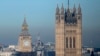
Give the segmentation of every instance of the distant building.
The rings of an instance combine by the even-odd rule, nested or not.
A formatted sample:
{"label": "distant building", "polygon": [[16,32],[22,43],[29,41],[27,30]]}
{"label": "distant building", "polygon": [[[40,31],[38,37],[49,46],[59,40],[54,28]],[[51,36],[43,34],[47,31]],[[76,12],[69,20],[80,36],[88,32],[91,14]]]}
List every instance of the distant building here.
{"label": "distant building", "polygon": [[37,44],[41,44],[40,43],[36,43],[36,45],[35,44],[33,48],[35,50],[33,51],[35,54],[35,56],[45,56],[45,50],[44,45],[42,46],[43,45],[38,45],[37,47]]}
{"label": "distant building", "polygon": [[49,42],[45,44],[45,48],[46,52],[45,51],[46,54],[44,55],[49,56],[55,56],[55,44],[51,42]]}
{"label": "distant building", "polygon": [[87,48],[87,52],[90,53],[95,50],[93,49],[95,48]]}
{"label": "distant building", "polygon": [[49,42],[45,44],[45,49],[48,51],[55,51],[55,44],[51,42]]}
{"label": "distant building", "polygon": [[7,47],[16,51],[17,47],[16,45],[10,45]]}
{"label": "distant building", "polygon": [[49,42],[45,44],[40,40],[40,36],[38,36],[37,42],[33,45],[33,49],[34,49],[35,56],[55,56],[55,52],[54,49],[55,51],[55,47],[54,43]]}
{"label": "distant building", "polygon": [[17,54],[17,52],[16,51],[11,49],[12,48],[3,48],[0,52],[0,56],[16,56]]}
{"label": "distant building", "polygon": [[60,10],[58,5],[57,4],[56,12],[55,17],[56,15],[56,24],[55,28],[56,32],[55,30],[55,34],[56,38],[55,36],[56,48],[56,56],[82,56],[82,42],[81,44],[82,40],[82,14],[80,5],[79,4],[78,11],[75,6],[75,4],[72,11],[69,7],[69,3],[68,2],[68,7],[66,10],[63,5],[63,3],[61,8]]}
{"label": "distant building", "polygon": [[37,38],[38,37],[37,41],[34,47],[35,47],[35,50],[36,56],[45,56],[45,54],[44,43],[40,40],[40,36],[38,34]]}
{"label": "distant building", "polygon": [[16,56],[16,53],[14,52],[9,52],[5,51],[7,52],[0,52],[0,56]]}
{"label": "distant building", "polygon": [[26,17],[24,17],[24,21],[22,25],[22,31],[19,37],[18,44],[18,50],[17,50],[19,54],[19,56],[33,56],[32,41],[32,40],[31,36],[28,31],[29,30],[28,27],[26,20]]}
{"label": "distant building", "polygon": [[31,36],[28,32],[28,26],[26,22],[26,18],[24,16],[24,21],[22,27],[22,31],[19,37],[18,48],[20,52],[31,52],[32,50],[32,41],[30,40],[32,40]]}
{"label": "distant building", "polygon": [[19,37],[18,44],[18,46],[16,46],[10,45],[9,48],[14,49],[14,47],[17,54],[15,55],[20,56],[49,56],[50,54],[53,56],[55,56],[51,54],[54,54],[55,54],[55,50],[54,52],[55,48],[55,44],[53,43],[47,43],[46,45],[40,40],[40,36],[38,34],[38,38],[37,41],[33,46],[32,41],[32,40],[31,36],[28,31],[28,26],[26,22],[26,18],[24,18],[24,21],[22,27],[22,31]]}

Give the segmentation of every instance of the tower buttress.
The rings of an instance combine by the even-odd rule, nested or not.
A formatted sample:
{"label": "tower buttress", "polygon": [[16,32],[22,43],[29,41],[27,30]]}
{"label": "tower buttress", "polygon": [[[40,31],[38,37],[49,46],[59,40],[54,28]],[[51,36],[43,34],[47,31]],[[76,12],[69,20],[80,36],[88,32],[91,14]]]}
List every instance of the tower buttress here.
{"label": "tower buttress", "polygon": [[[56,19],[57,19],[56,22],[57,20],[56,26],[56,30],[55,35],[56,33],[56,39],[58,39],[54,42],[58,43],[56,45],[56,50],[60,50],[60,52],[56,52],[57,56],[64,56],[64,21],[65,17],[64,19],[65,13],[64,15],[64,10],[63,3],[61,9],[61,10],[58,11],[61,13],[57,14],[56,15]],[[59,48],[62,47],[61,49]],[[59,18],[57,18],[57,17],[58,17]],[[59,43],[59,41],[60,41],[60,42]],[[59,53],[60,53],[60,54],[59,55]]]}
{"label": "tower buttress", "polygon": [[82,49],[82,15],[81,8],[80,4],[79,4],[77,17],[77,40],[80,40],[75,42],[77,42],[77,44],[80,44],[76,47],[79,49],[77,52],[79,56],[82,56],[82,51],[81,53]]}

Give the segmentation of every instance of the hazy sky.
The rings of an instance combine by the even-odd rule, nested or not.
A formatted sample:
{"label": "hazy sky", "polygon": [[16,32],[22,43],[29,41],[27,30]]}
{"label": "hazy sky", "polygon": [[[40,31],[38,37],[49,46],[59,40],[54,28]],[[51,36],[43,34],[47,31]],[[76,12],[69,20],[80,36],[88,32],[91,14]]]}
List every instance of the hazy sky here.
{"label": "hazy sky", "polygon": [[[29,31],[32,36],[33,40],[33,43],[36,42],[37,37],[35,36],[37,36],[37,32],[40,32],[41,40],[44,42],[54,42],[54,37],[55,37],[54,33],[55,29],[54,26],[55,28],[55,12],[57,5],[58,4],[61,9],[62,2],[63,3],[65,8],[69,7],[68,6],[67,4],[68,4],[67,0],[0,0],[0,43],[7,44],[17,44],[18,42],[18,38],[21,31],[21,26],[23,22],[24,16],[25,13],[27,19],[26,19],[29,26]],[[100,19],[100,0],[70,0],[70,6],[71,10],[74,5],[75,4],[77,8],[79,4],[79,2],[82,8],[82,12],[83,16],[82,14],[83,24],[83,35],[82,39],[83,41],[83,45],[87,46],[100,47],[100,21],[99,23]]]}

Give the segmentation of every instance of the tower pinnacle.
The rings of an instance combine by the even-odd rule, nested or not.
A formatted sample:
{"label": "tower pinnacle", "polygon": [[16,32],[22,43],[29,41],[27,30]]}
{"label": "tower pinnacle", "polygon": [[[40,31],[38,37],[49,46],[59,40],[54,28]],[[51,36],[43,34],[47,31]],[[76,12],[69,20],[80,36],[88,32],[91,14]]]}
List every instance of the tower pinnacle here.
{"label": "tower pinnacle", "polygon": [[26,21],[26,17],[24,15],[24,21],[22,25],[22,29],[21,36],[26,35],[24,36],[29,35],[30,35],[28,32],[28,26]]}
{"label": "tower pinnacle", "polygon": [[23,26],[26,25],[27,25],[26,18],[26,16],[24,16],[24,19]]}
{"label": "tower pinnacle", "polygon": [[80,3],[78,9],[78,14],[81,14],[81,8]]}
{"label": "tower pinnacle", "polygon": [[68,15],[70,13],[69,4],[69,0],[68,1],[68,10],[67,8]]}
{"label": "tower pinnacle", "polygon": [[74,3],[73,12],[76,13],[76,8]]}
{"label": "tower pinnacle", "polygon": [[28,30],[28,26],[26,21],[26,17],[24,15],[24,21],[22,26],[22,30]]}
{"label": "tower pinnacle", "polygon": [[57,3],[56,14],[59,14],[59,7]]}
{"label": "tower pinnacle", "polygon": [[61,13],[62,14],[64,14],[64,7],[62,2]]}

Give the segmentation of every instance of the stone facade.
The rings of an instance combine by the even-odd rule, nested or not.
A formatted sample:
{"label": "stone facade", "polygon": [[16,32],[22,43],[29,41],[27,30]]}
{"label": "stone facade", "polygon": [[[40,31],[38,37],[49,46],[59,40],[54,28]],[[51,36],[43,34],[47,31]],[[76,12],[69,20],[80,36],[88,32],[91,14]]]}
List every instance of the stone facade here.
{"label": "stone facade", "polygon": [[24,21],[22,27],[22,31],[19,37],[19,38],[18,42],[19,40],[18,45],[18,51],[21,52],[32,52],[32,40],[31,36],[28,32],[28,26],[26,22],[26,18],[24,18]]}
{"label": "stone facade", "polygon": [[56,13],[55,17],[56,15],[56,20],[54,21],[56,21],[55,25],[56,23],[55,30],[55,35],[56,49],[56,56],[82,56],[82,42],[81,44],[82,40],[82,14],[80,4],[77,10],[74,4],[74,6],[73,9],[70,9],[69,6],[66,10],[63,6],[63,3],[61,8],[60,10],[58,4],[56,9]]}

